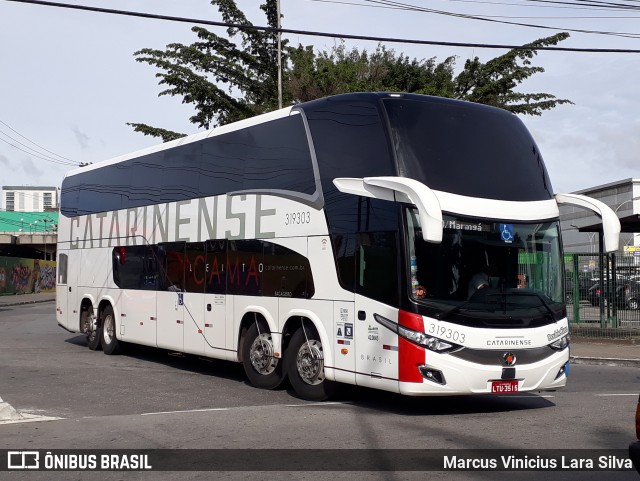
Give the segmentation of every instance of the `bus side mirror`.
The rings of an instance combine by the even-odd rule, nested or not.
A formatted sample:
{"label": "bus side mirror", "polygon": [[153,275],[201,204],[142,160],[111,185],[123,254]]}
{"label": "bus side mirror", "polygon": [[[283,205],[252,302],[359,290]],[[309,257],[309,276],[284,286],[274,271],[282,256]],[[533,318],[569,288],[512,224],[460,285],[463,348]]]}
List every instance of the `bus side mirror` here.
{"label": "bus side mirror", "polygon": [[413,179],[402,177],[383,176],[379,177],[351,178],[337,178],[332,181],[340,192],[378,199],[412,204],[417,206],[423,239],[427,242],[436,243],[442,242],[443,232],[443,223],[440,203],[435,193],[428,187],[420,182]]}
{"label": "bus side mirror", "polygon": [[601,218],[603,233],[603,248],[604,252],[613,252],[617,250],[619,246],[619,237],[621,229],[620,222],[616,214],[612,209],[602,202],[587,196],[575,194],[556,194],[555,199],[559,205],[572,205],[584,208],[593,211]]}

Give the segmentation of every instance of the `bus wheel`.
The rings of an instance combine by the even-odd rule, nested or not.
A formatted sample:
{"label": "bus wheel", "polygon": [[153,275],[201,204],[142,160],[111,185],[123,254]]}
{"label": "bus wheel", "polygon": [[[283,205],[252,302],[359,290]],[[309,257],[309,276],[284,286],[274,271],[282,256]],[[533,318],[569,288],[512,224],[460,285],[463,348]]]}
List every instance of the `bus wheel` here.
{"label": "bus wheel", "polygon": [[102,346],[104,353],[108,355],[115,354],[118,350],[118,342],[116,334],[115,319],[113,309],[111,306],[107,306],[102,313]]}
{"label": "bus wheel", "polygon": [[315,330],[305,326],[295,332],[291,340],[285,356],[287,367],[287,374],[294,389],[301,398],[311,401],[322,401],[327,399],[336,392],[336,383],[326,380],[324,370],[324,355],[321,341]]}
{"label": "bus wheel", "polygon": [[91,306],[89,309],[82,311],[81,322],[81,327],[82,331],[86,336],[87,342],[89,349],[94,350],[100,349],[102,332],[97,319],[93,313],[93,309]]}
{"label": "bus wheel", "polygon": [[244,341],[242,357],[244,369],[248,378],[253,386],[263,389],[273,389],[279,386],[285,380],[281,359],[274,357],[274,349],[272,337],[270,331],[261,328],[259,333],[257,325],[254,323],[249,327]]}

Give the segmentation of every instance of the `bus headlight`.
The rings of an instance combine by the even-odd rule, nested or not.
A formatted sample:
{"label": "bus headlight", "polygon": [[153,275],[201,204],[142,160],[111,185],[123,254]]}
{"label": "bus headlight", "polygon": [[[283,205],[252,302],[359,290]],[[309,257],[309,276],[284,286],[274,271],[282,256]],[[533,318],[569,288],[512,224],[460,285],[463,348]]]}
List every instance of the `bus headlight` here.
{"label": "bus headlight", "polygon": [[379,323],[401,337],[411,342],[426,348],[434,352],[444,353],[461,349],[462,346],[453,343],[447,342],[433,336],[429,336],[423,332],[416,331],[400,325],[384,317],[374,313],[374,319]]}
{"label": "bus headlight", "polygon": [[570,344],[570,335],[568,334],[550,344],[548,346],[557,351],[561,351],[567,348]]}

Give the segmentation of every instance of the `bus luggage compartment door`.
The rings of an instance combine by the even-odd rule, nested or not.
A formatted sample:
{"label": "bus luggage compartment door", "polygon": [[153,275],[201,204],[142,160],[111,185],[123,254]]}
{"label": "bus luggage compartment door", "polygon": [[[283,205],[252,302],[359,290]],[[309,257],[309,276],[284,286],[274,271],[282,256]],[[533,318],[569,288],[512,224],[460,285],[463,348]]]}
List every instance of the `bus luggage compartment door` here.
{"label": "bus luggage compartment door", "polygon": [[184,351],[184,293],[180,292],[167,292],[157,291],[157,344],[159,348],[164,348],[180,352]]}

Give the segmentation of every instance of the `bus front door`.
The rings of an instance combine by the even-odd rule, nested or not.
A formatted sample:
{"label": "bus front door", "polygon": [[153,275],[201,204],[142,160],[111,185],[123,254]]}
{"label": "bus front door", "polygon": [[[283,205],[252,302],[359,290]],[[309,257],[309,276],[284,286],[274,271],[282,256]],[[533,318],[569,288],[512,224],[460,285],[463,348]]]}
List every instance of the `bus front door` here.
{"label": "bus front door", "polygon": [[67,280],[68,284],[66,288],[67,290],[67,303],[66,310],[67,328],[72,331],[81,330],[80,321],[80,294],[78,284],[82,253],[81,249],[72,249],[68,251],[68,265]]}
{"label": "bus front door", "polygon": [[398,238],[396,232],[389,231],[359,233],[356,255],[356,293],[355,297],[356,325],[356,358],[357,384],[392,391],[398,391],[398,335],[377,320],[381,318],[387,319],[395,323],[398,317],[398,309],[392,306],[397,305],[397,264]]}
{"label": "bus front door", "polygon": [[[58,250],[57,273],[56,298],[56,314],[57,322],[65,328],[69,328],[68,303],[68,262],[69,250]],[[6,277],[8,274],[4,273]]]}

